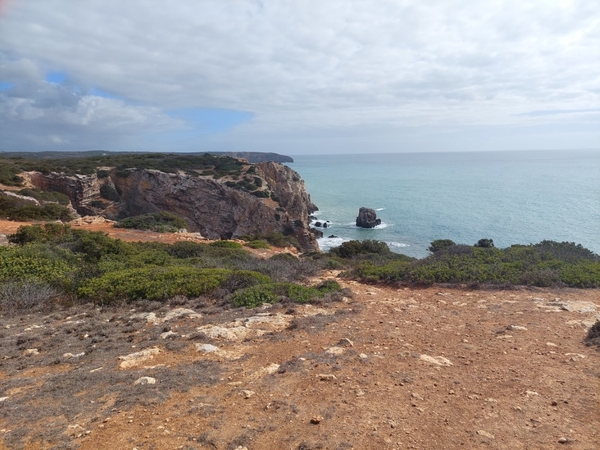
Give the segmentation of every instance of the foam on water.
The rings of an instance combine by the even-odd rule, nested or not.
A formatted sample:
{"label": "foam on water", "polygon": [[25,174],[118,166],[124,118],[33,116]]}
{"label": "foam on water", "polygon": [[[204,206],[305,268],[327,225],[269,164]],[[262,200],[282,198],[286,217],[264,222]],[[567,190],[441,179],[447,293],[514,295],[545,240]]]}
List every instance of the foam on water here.
{"label": "foam on water", "polygon": [[405,248],[410,246],[410,245],[405,243],[397,242],[391,241],[393,242],[386,242],[387,245],[391,248]]}
{"label": "foam on water", "polygon": [[332,248],[340,246],[344,242],[351,240],[338,237],[332,238],[328,237],[324,237],[322,238],[317,239],[317,241],[321,250],[325,252],[329,251]]}

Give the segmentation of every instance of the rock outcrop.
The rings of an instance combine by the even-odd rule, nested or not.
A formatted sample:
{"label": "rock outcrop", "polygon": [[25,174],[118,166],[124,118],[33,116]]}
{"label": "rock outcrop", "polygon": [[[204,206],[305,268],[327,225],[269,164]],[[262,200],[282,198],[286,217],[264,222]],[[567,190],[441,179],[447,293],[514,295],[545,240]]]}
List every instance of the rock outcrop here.
{"label": "rock outcrop", "polygon": [[263,162],[252,166],[252,178],[259,178],[261,187],[252,192],[239,188],[234,178],[224,177],[218,180],[212,177],[185,173],[169,173],[148,169],[133,169],[121,170],[105,168],[108,175],[100,178],[96,174],[68,176],[63,174],[31,172],[25,174],[28,184],[42,190],[57,191],[69,196],[77,212],[82,215],[99,215],[114,220],[161,211],[171,212],[185,219],[188,224],[188,231],[197,232],[210,239],[228,239],[243,235],[258,235],[274,232],[295,235],[304,251],[319,251],[317,240],[309,227],[308,216],[317,210],[305,188],[304,182],[297,173],[288,167],[276,162]]}
{"label": "rock outcrop", "polygon": [[356,226],[364,228],[372,228],[376,226],[381,224],[381,219],[377,218],[375,210],[369,208],[361,207],[359,210],[359,214],[356,220]]}

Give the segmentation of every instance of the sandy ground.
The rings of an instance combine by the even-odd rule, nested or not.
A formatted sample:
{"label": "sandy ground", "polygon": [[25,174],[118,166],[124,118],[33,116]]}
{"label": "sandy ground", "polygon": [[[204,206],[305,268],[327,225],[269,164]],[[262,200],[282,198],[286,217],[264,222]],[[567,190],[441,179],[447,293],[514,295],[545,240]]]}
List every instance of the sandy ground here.
{"label": "sandy ground", "polygon": [[[224,308],[211,299],[181,300],[167,304],[143,302],[120,308],[99,308],[89,305],[19,316],[0,316],[0,449],[316,449],[600,449],[600,351],[582,344],[587,330],[600,314],[600,290],[554,289],[466,290],[435,287],[423,289],[382,287],[339,281],[355,293],[340,302],[317,305],[280,304],[254,310]],[[332,271],[320,279],[336,277]]]}

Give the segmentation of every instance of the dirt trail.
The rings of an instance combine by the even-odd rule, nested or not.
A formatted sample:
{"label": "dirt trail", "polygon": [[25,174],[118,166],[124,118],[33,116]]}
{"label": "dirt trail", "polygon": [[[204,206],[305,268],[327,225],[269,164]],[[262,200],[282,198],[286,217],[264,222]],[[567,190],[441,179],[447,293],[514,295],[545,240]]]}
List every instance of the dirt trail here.
{"label": "dirt trail", "polygon": [[[600,313],[600,290],[551,289],[488,291],[431,288],[421,289],[375,287],[349,282],[355,297],[324,305],[278,305],[251,311],[243,309],[226,310],[198,301],[144,312],[141,306],[118,310],[86,308],[2,319],[0,375],[0,427],[0,441],[8,448],[155,449],[476,449],[597,449],[600,441],[600,352],[582,343],[586,330]],[[141,350],[145,353],[124,358]]]}

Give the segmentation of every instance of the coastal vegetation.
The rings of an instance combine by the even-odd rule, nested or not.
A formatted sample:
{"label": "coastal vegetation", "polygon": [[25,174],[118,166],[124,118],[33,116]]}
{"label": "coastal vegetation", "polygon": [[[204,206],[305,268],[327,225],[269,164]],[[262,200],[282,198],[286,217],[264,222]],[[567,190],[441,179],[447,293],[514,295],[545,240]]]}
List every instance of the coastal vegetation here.
{"label": "coastal vegetation", "polygon": [[38,201],[33,201],[13,196],[0,192],[0,218],[5,219],[19,221],[35,220],[44,221],[60,220],[67,221],[72,219],[71,212],[65,205],[65,198],[68,205],[68,198],[62,194],[50,192],[43,192],[25,189],[17,193],[24,197],[30,197]]}
{"label": "coastal vegetation", "polygon": [[220,178],[227,175],[232,176],[240,176],[246,164],[240,160],[229,156],[215,156],[208,154],[125,153],[123,154],[95,153],[91,156],[79,156],[71,157],[64,155],[54,158],[45,158],[35,154],[5,155],[0,154],[0,184],[15,186],[21,186],[22,180],[18,174],[27,171],[38,171],[44,174],[52,172],[63,173],[67,175],[83,174],[87,176],[96,172],[100,178],[108,176],[106,169],[97,169],[101,167],[115,167],[119,175],[127,176],[127,169],[147,169],[158,170],[169,173],[175,173],[185,169],[186,173]]}
{"label": "coastal vegetation", "polygon": [[0,309],[8,311],[18,306],[33,307],[32,302],[18,302],[19,295],[38,299],[38,308],[55,301],[70,302],[92,302],[105,305],[140,300],[166,301],[176,296],[192,298],[206,296],[225,305],[256,307],[264,301],[286,300],[299,302],[320,301],[340,290],[339,285],[330,283],[312,288],[303,285],[307,278],[316,274],[324,267],[320,259],[276,258],[259,260],[237,242],[219,241],[208,244],[189,242],[179,242],[171,245],[162,243],[131,243],[111,238],[103,233],[74,229],[67,225],[56,223],[20,227],[9,239],[13,246],[0,247]]}
{"label": "coastal vegetation", "polygon": [[175,214],[164,211],[136,216],[126,218],[119,221],[115,224],[115,227],[122,228],[143,230],[161,232],[176,232],[187,227],[185,220]]}
{"label": "coastal vegetation", "polygon": [[451,241],[443,240],[433,241],[429,248],[432,253],[429,257],[419,260],[392,253],[384,243],[373,241],[350,241],[331,251],[331,255],[350,260],[352,267],[346,271],[345,276],[366,282],[400,283],[429,285],[435,283],[465,284],[472,287],[481,286],[514,286],[519,285],[544,287],[561,286],[584,288],[600,287],[600,257],[582,246],[574,243],[565,242],[543,241],[537,244],[517,245],[502,249],[496,248],[491,240],[483,239],[473,246],[456,244]]}

